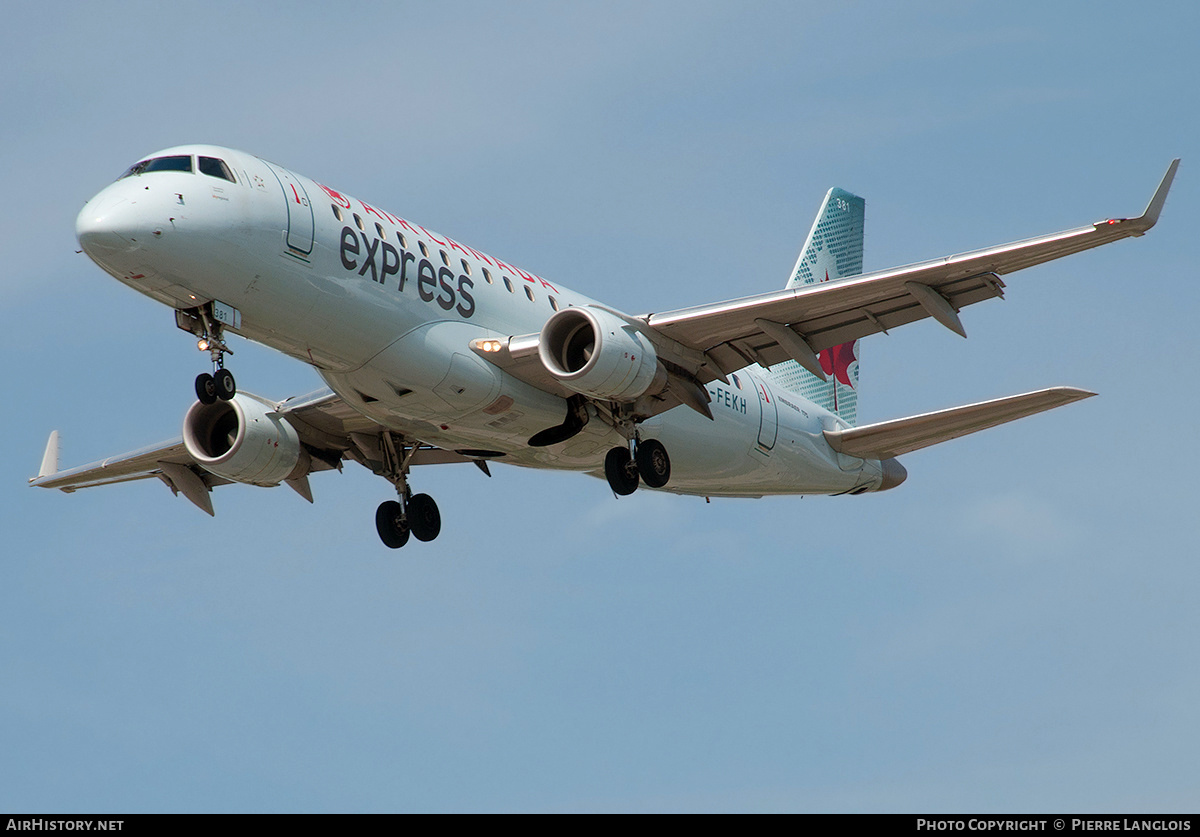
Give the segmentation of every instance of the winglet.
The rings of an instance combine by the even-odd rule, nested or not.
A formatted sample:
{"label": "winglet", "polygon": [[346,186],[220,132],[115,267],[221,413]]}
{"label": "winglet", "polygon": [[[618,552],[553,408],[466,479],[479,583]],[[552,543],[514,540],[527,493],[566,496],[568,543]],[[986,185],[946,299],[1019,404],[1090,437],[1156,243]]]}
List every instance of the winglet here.
{"label": "winglet", "polygon": [[1154,226],[1158,219],[1173,181],[1180,159],[1176,158],[1170,164],[1164,176],[1142,216],[1133,220],[1139,224],[1143,231],[1148,230]]}
{"label": "winglet", "polygon": [[37,477],[38,479],[57,473],[59,460],[59,434],[56,429],[50,433],[40,468]]}

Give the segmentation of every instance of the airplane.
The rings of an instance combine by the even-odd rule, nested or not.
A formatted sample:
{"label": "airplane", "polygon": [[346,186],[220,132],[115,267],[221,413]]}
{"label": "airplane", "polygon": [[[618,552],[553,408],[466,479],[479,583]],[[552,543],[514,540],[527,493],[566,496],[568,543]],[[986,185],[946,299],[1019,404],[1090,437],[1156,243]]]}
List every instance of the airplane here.
{"label": "airplane", "polygon": [[[80,249],[112,277],[169,307],[212,366],[194,380],[196,394],[178,438],[66,471],[58,471],[59,432],[51,432],[34,486],[65,491],[155,477],[212,516],[211,489],[230,483],[290,487],[311,503],[310,474],[357,462],[393,484],[397,496],[376,509],[376,533],[390,549],[438,537],[442,517],[434,499],[410,487],[410,470],[419,465],[472,462],[490,478],[490,463],[580,471],[606,479],[616,497],[647,488],[708,498],[877,492],[896,488],[908,475],[897,456],[1094,395],[1068,386],[1052,388],[863,426],[857,425],[858,341],[928,317],[965,338],[960,309],[1004,294],[1006,274],[1146,232],[1156,224],[1180,161],[1172,161],[1143,214],[895,268],[862,273],[864,199],[836,187],[828,192],[783,290],[663,312],[629,314],[251,154],[213,145],[182,145],[145,156],[85,204],[75,223]],[[277,402],[239,390],[225,362],[230,334],[264,344],[314,367],[329,388]]]}

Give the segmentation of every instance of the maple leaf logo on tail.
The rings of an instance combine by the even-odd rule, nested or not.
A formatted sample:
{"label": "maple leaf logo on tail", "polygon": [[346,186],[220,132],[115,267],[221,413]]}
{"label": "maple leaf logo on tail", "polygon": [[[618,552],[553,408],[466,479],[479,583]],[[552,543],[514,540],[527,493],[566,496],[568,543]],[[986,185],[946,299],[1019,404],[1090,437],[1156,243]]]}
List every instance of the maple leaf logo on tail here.
{"label": "maple leaf logo on tail", "polygon": [[857,341],[851,341],[821,351],[818,355],[822,370],[828,375],[833,375],[835,380],[852,388],[856,388],[857,375],[851,376],[851,366],[857,363],[858,359],[856,353]]}

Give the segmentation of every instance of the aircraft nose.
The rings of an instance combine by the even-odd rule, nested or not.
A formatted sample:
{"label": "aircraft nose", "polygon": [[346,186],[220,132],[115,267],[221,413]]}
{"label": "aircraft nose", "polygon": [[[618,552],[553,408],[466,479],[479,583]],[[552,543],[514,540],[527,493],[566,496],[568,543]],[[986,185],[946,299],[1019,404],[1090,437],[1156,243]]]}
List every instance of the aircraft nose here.
{"label": "aircraft nose", "polygon": [[139,248],[137,215],[134,205],[118,191],[107,189],[90,200],[79,214],[76,221],[76,236],[81,248],[91,257],[96,258],[134,250]]}

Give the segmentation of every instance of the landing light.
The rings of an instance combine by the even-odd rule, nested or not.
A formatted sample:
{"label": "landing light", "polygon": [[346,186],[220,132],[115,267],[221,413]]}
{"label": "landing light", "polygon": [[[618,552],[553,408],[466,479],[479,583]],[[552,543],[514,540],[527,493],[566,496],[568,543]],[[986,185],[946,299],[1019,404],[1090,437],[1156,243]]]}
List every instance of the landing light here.
{"label": "landing light", "polygon": [[502,341],[493,339],[478,339],[471,342],[473,347],[479,351],[490,353],[496,353],[502,351],[503,347]]}
{"label": "landing light", "polygon": [[210,346],[208,339],[200,339],[197,343],[197,348],[201,351],[205,351],[209,350]]}

